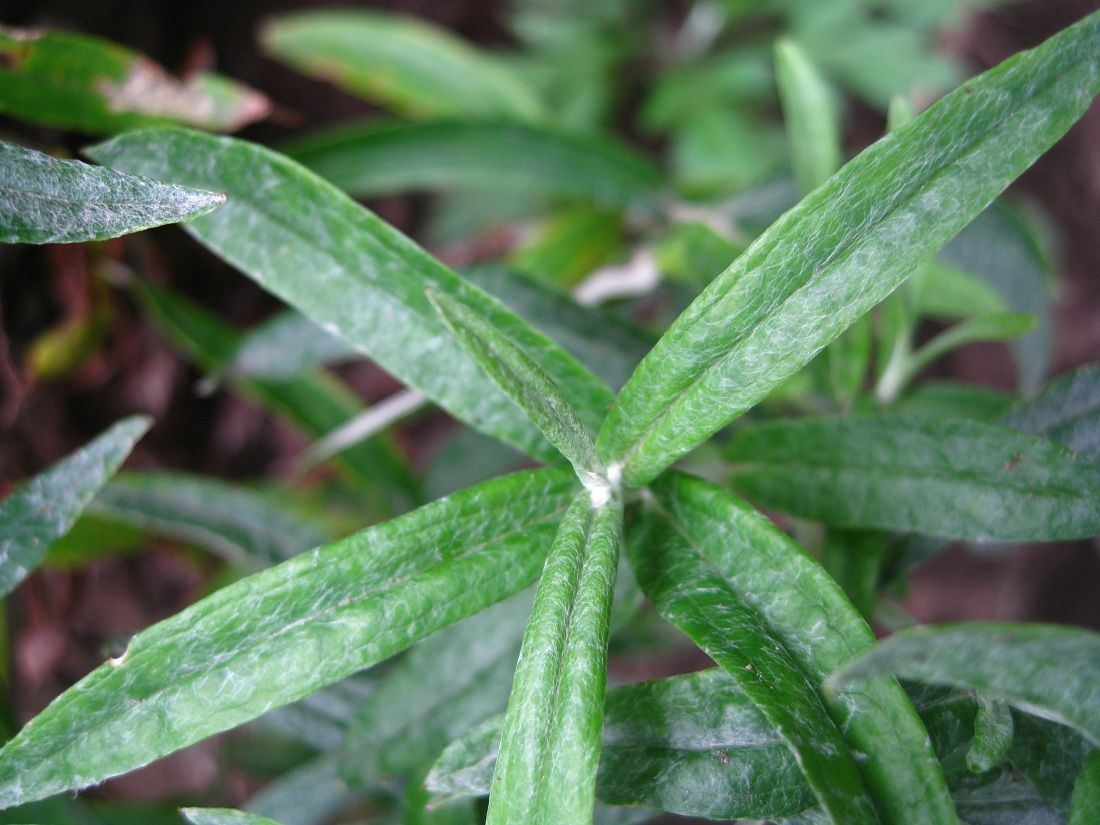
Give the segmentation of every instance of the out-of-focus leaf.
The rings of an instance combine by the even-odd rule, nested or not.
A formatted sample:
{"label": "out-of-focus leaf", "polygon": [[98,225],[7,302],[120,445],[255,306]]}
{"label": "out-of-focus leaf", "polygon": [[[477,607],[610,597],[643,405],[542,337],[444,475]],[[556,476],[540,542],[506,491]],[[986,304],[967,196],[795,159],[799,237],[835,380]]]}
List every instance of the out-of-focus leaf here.
{"label": "out-of-focus leaf", "polygon": [[442,294],[430,291],[428,296],[448,327],[491,379],[526,413],[553,446],[571,463],[579,478],[587,485],[598,483],[603,471],[592,438],[574,409],[550,376],[513,340],[498,330],[488,321],[460,302]]}
{"label": "out-of-focus leaf", "polygon": [[991,770],[1003,762],[1012,746],[1014,726],[1010,709],[1006,703],[979,696],[977,711],[974,722],[974,738],[966,757],[967,767],[974,773],[983,773]]}
{"label": "out-of-focus leaf", "polygon": [[781,39],[776,46],[776,75],[795,179],[803,193],[810,192],[837,170],[842,163],[840,130],[836,99],[828,83],[799,45],[788,39]]}
{"label": "out-of-focus leaf", "polygon": [[1100,748],[1093,751],[1086,761],[1076,781],[1071,804],[1069,820],[1069,825],[1089,825],[1100,819]]}
{"label": "out-of-focus leaf", "polygon": [[679,189],[691,197],[706,197],[739,192],[767,181],[780,170],[785,155],[781,130],[730,110],[709,110],[693,115],[678,125],[673,134],[671,153],[672,175]]}
{"label": "out-of-focus leaf", "polygon": [[149,428],[151,420],[143,416],[135,416],[120,421],[82,448],[31,479],[0,502],[0,596],[8,595],[40,563],[52,543],[68,532],[87,505],[123,462],[135,444]]}
{"label": "out-of-focus leaf", "polygon": [[65,243],[107,239],[199,216],[217,208],[225,202],[224,195],[177,186],[90,165],[74,160],[63,160],[0,140],[0,243]]}
{"label": "out-of-focus leaf", "polygon": [[102,781],[296,700],[398,652],[431,633],[476,612],[528,586],[537,575],[555,525],[576,487],[571,474],[543,469],[512,475],[457,494],[229,585],[173,617],[136,635],[120,658],[105,663],[59,697],[0,750],[0,804],[5,807]]}
{"label": "out-of-focus leaf", "polygon": [[537,429],[492,382],[446,328],[429,303],[424,291],[429,288],[461,301],[515,341],[551,376],[588,426],[597,428],[611,399],[608,389],[574,358],[490,296],[465,281],[402,234],[328,184],[286,158],[254,144],[185,130],[134,131],[90,150],[99,158],[124,168],[154,171],[173,179],[216,181],[231,195],[220,220],[202,219],[188,226],[193,235],[272,292],[350,342],[407,385],[424,393],[457,417],[540,458],[553,460],[556,454]]}
{"label": "out-of-focus leaf", "polygon": [[950,320],[975,316],[1004,313],[1008,311],[1008,305],[1004,297],[984,281],[964,270],[934,259],[910,278],[910,291],[914,300],[914,310],[919,316],[942,320]]}
{"label": "out-of-focus leaf", "polygon": [[359,707],[347,733],[340,756],[341,774],[356,784],[364,784],[386,775],[411,773],[438,755],[445,746],[488,717],[500,713],[505,708],[525,622],[530,611],[533,593],[525,592],[504,601],[427,639],[386,672],[373,692]]}
{"label": "out-of-focus leaf", "polygon": [[582,306],[563,292],[533,280],[509,268],[497,265],[480,265],[463,270],[465,277],[499,299],[575,356],[614,390],[621,388],[635,367],[653,345],[655,339],[646,332],[617,315],[598,308]]}
{"label": "out-of-focus leaf", "polygon": [[766,517],[719,488],[692,477],[669,472],[653,488],[654,497],[627,543],[628,555],[642,589],[662,614],[684,630],[729,672],[790,744],[819,800],[843,811],[838,821],[853,822],[863,817],[901,824],[955,821],[943,776],[916,712],[898,685],[890,679],[860,685],[858,690],[820,691],[826,676],[858,652],[873,648],[873,634],[834,581]]}
{"label": "out-of-focus leaf", "polygon": [[1064,445],[1069,449],[1090,459],[1100,461],[1100,364],[1093,363],[1056,377],[1033,397],[1019,402],[1010,409],[1001,420],[1005,425],[1017,430],[1038,435]]}
{"label": "out-of-focus leaf", "polygon": [[414,190],[473,189],[484,198],[503,192],[538,196],[542,201],[586,204],[608,210],[652,201],[661,186],[660,172],[649,160],[604,137],[570,135],[545,127],[508,123],[478,123],[446,122],[413,123],[371,120],[312,135],[283,147],[288,155],[357,198]]}
{"label": "out-of-focus leaf", "polygon": [[1100,531],[1100,468],[1051,442],[981,421],[895,414],[845,417],[825,417],[771,422],[739,430],[729,443],[727,453],[734,464],[730,484],[743,495],[770,507],[835,526],[871,528],[970,540],[1039,541],[1088,537]]}
{"label": "out-of-focus leaf", "polygon": [[510,260],[512,265],[541,280],[564,287],[572,287],[601,265],[607,262],[623,247],[624,239],[620,215],[583,207],[560,212],[549,218],[530,239],[511,253]]}
{"label": "out-of-focus leaf", "polygon": [[1025,394],[1034,393],[1047,372],[1050,354],[1052,333],[1050,267],[1034,229],[1020,212],[1007,206],[1001,201],[988,208],[943,249],[940,260],[972,274],[998,293],[1013,312],[1025,313],[1036,317],[1036,327],[1028,334],[1009,345],[1017,365],[1018,389]]}
{"label": "out-of-focus leaf", "polygon": [[[934,416],[971,418],[992,422],[998,420],[1013,403],[1015,396],[996,389],[955,382],[921,382],[903,395],[895,404],[894,409],[899,412]],[[873,408],[869,406],[861,412],[874,412]]]}
{"label": "out-of-focus leaf", "polygon": [[181,811],[191,825],[286,825],[265,817],[237,810],[222,808],[186,808]]}
{"label": "out-of-focus leaf", "polygon": [[601,744],[610,612],[622,536],[622,504],[616,495],[598,502],[595,492],[583,491],[576,498],[561,523],[549,552],[524,635],[501,738],[500,753],[494,772],[486,825],[508,825],[519,822],[541,825],[580,825],[591,821],[595,798],[594,784]]}
{"label": "out-of-focus leaf", "polygon": [[283,561],[299,553],[325,543],[330,539],[320,527],[288,514],[285,509],[242,487],[210,478],[175,472],[133,472],[122,474],[105,486],[88,507],[88,512],[96,516],[140,528],[148,532],[194,544],[209,550],[232,562],[248,561],[265,566]]}
{"label": "out-of-focus leaf", "polygon": [[953,795],[960,820],[968,825],[1064,825],[1064,819],[1047,806],[1033,787],[1027,782],[1006,772],[989,784],[956,789]]}
{"label": "out-of-focus leaf", "polygon": [[254,724],[263,731],[269,731],[319,752],[332,752],[340,746],[357,710],[369,697],[376,688],[380,678],[376,671],[371,670],[342,680],[331,686],[313,693],[294,703],[271,711],[258,719]]}
{"label": "out-of-focus leaf", "polygon": [[234,131],[269,114],[272,105],[262,93],[216,74],[201,73],[179,80],[144,56],[116,44],[90,36],[57,31],[29,30],[0,27],[0,112],[35,123],[96,134],[109,134],[143,126],[181,124],[216,131]]}
{"label": "out-of-focus leaf", "polygon": [[525,458],[510,446],[468,428],[459,428],[450,437],[432,456],[424,478],[425,497],[432,500],[523,466]]}
{"label": "out-of-focus leaf", "polygon": [[1015,338],[1028,332],[1036,325],[1033,315],[1006,313],[1005,314],[983,315],[971,318],[953,326],[936,336],[910,356],[902,375],[902,380],[906,382],[927,366],[943,355],[968,343],[1005,340]]}
{"label": "out-of-focus leaf", "polygon": [[869,531],[830,529],[826,534],[822,562],[824,567],[843,589],[848,597],[864,618],[869,621],[874,612],[879,574],[885,549],[885,537],[879,533]]}
{"label": "out-of-focus leaf", "polygon": [[373,11],[347,9],[299,12],[272,18],[261,32],[261,41],[267,53],[308,75],[333,82],[348,91],[416,118],[455,116],[473,119],[500,116],[531,120],[543,115],[543,107],[535,95],[491,56],[481,52],[444,29],[435,26],[422,19]]}
{"label": "out-of-focus leaf", "polygon": [[[363,412],[363,404],[349,389],[330,374],[315,371],[284,382],[260,379],[233,381],[234,387],[264,407],[285,416],[310,436],[322,437]],[[171,290],[139,282],[136,291],[148,315],[173,344],[205,371],[216,373],[239,347],[240,335],[230,326],[204,308]],[[419,499],[419,490],[406,462],[386,435],[379,435],[353,445],[336,456],[336,461],[356,485],[383,503],[382,512],[400,512]]]}
{"label": "out-of-focus leaf", "polygon": [[322,825],[358,798],[356,794],[351,791],[338,774],[335,755],[322,755],[282,775],[249,798],[245,808],[251,814],[278,819],[279,825]]}
{"label": "out-of-focus leaf", "polygon": [[[605,705],[602,749],[596,783],[597,798],[609,804],[637,806],[714,819],[752,818],[773,819],[800,813],[813,804],[813,796],[783,740],[728,674],[718,668],[685,675],[608,689]],[[500,716],[490,719],[447,747],[428,775],[427,788],[443,797],[489,794],[504,719]]]}
{"label": "out-of-focus leaf", "polygon": [[912,628],[895,634],[830,678],[834,685],[844,685],[885,673],[895,673],[899,678],[978,690],[988,697],[1002,700],[1029,712],[1073,727],[1095,744],[1100,743],[1100,634],[1077,628],[1052,625],[972,622]]}
{"label": "out-of-focus leaf", "polygon": [[1070,728],[1028,713],[1013,710],[1014,735],[1009,757],[1012,766],[1026,776],[1050,807],[1062,814],[1069,813],[1074,782],[1093,746],[1086,738]]}
{"label": "out-of-focus leaf", "polygon": [[623,462],[625,484],[642,486],[675,460],[764,397],[902,281],[980,212],[996,195],[1072,125],[1100,88],[1100,14],[1094,14],[1032,50],[1015,56],[937,102],[908,125],[871,146],[774,224],[677,319],[621,392],[599,438],[604,459]]}
{"label": "out-of-focus leaf", "polygon": [[244,334],[231,358],[224,367],[224,374],[236,378],[282,380],[293,379],[314,368],[356,358],[359,353],[355,347],[324,329],[319,325],[295,310],[286,310],[276,314],[266,321]]}
{"label": "out-of-focus leaf", "polygon": [[115,553],[125,553],[142,549],[145,545],[146,534],[142,530],[106,519],[101,519],[85,513],[66,534],[52,543],[43,562],[46,567],[75,568],[81,567],[98,558]]}
{"label": "out-of-focus leaf", "polygon": [[759,107],[773,104],[775,86],[770,52],[765,48],[741,47],[722,51],[700,62],[680,67],[670,67],[657,76],[652,93],[646,101],[642,113],[642,126],[651,131],[673,130],[685,120],[704,112]]}
{"label": "out-of-focus leaf", "polygon": [[676,223],[654,251],[654,256],[662,272],[666,277],[683,282],[699,292],[715,277],[722,272],[744,249],[705,224],[692,222]]}
{"label": "out-of-focus leaf", "polygon": [[36,337],[29,347],[26,359],[28,369],[35,377],[49,380],[59,378],[79,368],[103,343],[109,333],[114,315],[112,304],[104,292],[100,292],[92,297],[92,305],[87,312],[67,319]]}

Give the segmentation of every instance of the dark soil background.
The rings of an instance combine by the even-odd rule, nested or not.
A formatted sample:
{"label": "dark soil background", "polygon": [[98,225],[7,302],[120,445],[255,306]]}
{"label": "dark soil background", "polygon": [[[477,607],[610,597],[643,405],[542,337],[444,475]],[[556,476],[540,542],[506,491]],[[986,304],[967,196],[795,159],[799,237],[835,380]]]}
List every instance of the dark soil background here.
{"label": "dark soil background", "polygon": [[[298,434],[230,393],[196,396],[197,373],[165,346],[124,294],[111,294],[116,319],[104,345],[75,372],[57,381],[34,381],[24,366],[28,345],[42,331],[87,308],[93,266],[84,247],[49,247],[0,247],[0,492],[79,446],[125,414],[141,411],[154,414],[157,424],[139,445],[128,467],[183,469],[236,479],[278,474],[303,443]],[[202,593],[216,565],[163,544],[140,554],[105,560],[73,572],[51,570],[34,575],[7,604],[16,716],[20,723],[99,662],[111,645],[153,622],[176,612]],[[271,144],[304,126],[311,127],[371,112],[371,106],[264,59],[254,35],[263,17],[310,3],[271,0],[148,2],[144,0],[0,0],[0,22],[20,26],[52,26],[100,35],[138,49],[177,72],[207,65],[269,93],[278,106],[274,120],[247,128],[240,136]],[[954,547],[918,570],[904,604],[919,620],[1012,619],[1072,623],[1100,629],[1100,540],[988,550]],[[1100,357],[1100,105],[1094,104],[1086,116],[1014,186],[1015,192],[1040,204],[1055,226],[1059,248],[1052,374]],[[275,308],[276,302],[171,226],[107,245],[107,254],[142,258],[144,275],[168,284],[242,325],[254,323]],[[1098,0],[1034,0],[975,15],[943,44],[977,72],[1039,42],[1100,6]],[[204,744],[107,787],[112,795],[158,799],[220,785],[223,798],[238,798],[245,788],[220,774],[212,747]],[[425,16],[474,41],[495,45],[509,42],[500,2],[399,0],[373,5]],[[991,345],[965,348],[938,369],[939,375],[1010,389],[1014,375],[1002,347]],[[424,215],[424,199],[403,196],[370,203],[383,217],[414,235]],[[0,133],[75,152],[86,139],[0,120]],[[392,392],[393,382],[364,364],[341,372],[369,401]],[[853,151],[881,132],[880,116],[856,109],[848,127]],[[403,441],[416,456],[430,431],[404,432]],[[683,15],[683,3],[668,3],[670,21]]]}

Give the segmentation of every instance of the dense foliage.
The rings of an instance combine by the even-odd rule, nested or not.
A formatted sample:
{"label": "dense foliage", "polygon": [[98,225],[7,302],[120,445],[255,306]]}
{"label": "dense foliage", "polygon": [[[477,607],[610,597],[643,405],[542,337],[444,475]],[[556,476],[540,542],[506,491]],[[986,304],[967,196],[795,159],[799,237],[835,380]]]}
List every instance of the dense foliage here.
{"label": "dense foliage", "polygon": [[[630,823],[667,813],[805,823],[1100,822],[1100,636],[1080,628],[985,622],[915,627],[897,604],[910,569],[954,540],[1007,543],[1082,539],[1100,534],[1100,364],[1042,382],[1047,360],[1046,262],[1033,227],[1000,193],[1071,127],[1100,91],[1100,11],[941,96],[962,76],[928,44],[955,4],[894,2],[745,3],[699,0],[651,74],[637,125],[669,147],[661,163],[612,136],[619,71],[657,47],[643,36],[660,16],[648,3],[518,4],[511,22],[523,50],[488,53],[422,21],[373,11],[309,11],[273,18],[259,36],[271,57],[394,112],[271,147],[223,135],[271,112],[265,95],[212,73],[179,80],[136,53],[81,34],[0,29],[0,111],[27,122],[108,137],[84,151],[97,166],[0,141],[0,240],[9,243],[92,243],[172,222],[287,306],[246,333],[145,275],[117,245],[111,279],[200,370],[317,439],[295,475],[255,487],[168,471],[117,471],[153,420],[129,417],[0,501],[0,593],[9,594],[41,564],[81,562],[137,531],[217,553],[231,571],[205,599],[140,633],[11,736],[0,752],[0,822],[113,822],[99,803],[68,795],[243,724],[261,745],[295,744],[273,780],[241,810],[190,807],[181,814],[196,825],[350,821],[422,823]],[[427,237],[437,240],[511,229],[508,252],[457,272],[355,200],[410,190],[440,194]],[[650,682],[607,686],[608,645],[664,646],[671,636],[654,613],[692,641],[717,667]],[[921,380],[925,366],[970,341],[1012,341],[1021,395]],[[400,420],[434,406],[461,422],[428,471],[418,472],[390,432]],[[889,112],[889,133],[844,163],[839,129],[845,94]],[[365,355],[406,387],[369,410],[327,367]],[[42,363],[71,364],[95,341],[95,315],[43,345]],[[306,502],[303,479],[317,464],[335,470],[337,480]],[[179,821],[174,811],[151,805],[128,814],[146,822]],[[357,502],[355,532],[342,536],[347,500]],[[877,642],[870,624],[899,631]]]}

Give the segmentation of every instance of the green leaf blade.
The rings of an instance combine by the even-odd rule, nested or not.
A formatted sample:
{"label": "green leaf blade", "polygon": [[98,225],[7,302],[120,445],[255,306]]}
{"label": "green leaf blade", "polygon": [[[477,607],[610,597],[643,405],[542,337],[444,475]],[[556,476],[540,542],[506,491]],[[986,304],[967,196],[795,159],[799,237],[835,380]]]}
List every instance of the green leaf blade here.
{"label": "green leaf blade", "polygon": [[1003,702],[991,700],[979,696],[978,708],[974,724],[974,738],[966,757],[967,768],[974,773],[983,773],[991,770],[1003,762],[1012,746],[1014,726],[1010,708]]}
{"label": "green leaf blade", "polygon": [[4,807],[99,782],[300,698],[387,657],[431,633],[527,587],[537,575],[556,522],[574,494],[575,482],[568,473],[543,469],[503,477],[426,506],[407,515],[297,557],[224,588],[181,613],[136,635],[122,657],[104,664],[52,703],[0,751],[0,806]]}
{"label": "green leaf blade", "polygon": [[1100,461],[1100,364],[1085,365],[1054,379],[1032,398],[1018,403],[1008,411],[1001,420],[1005,425],[1022,432],[1035,434],[1059,443],[1093,461]]}
{"label": "green leaf blade", "polygon": [[35,477],[0,502],[0,598],[10,593],[41,561],[52,543],[67,533],[96,494],[121,465],[137,441],[145,434],[152,422],[145,416],[135,416],[120,421],[87,445]]}
{"label": "green leaf blade", "polygon": [[608,389],[573,357],[492,298],[466,282],[410,240],[327,183],[286,158],[254,144],[187,131],[166,129],[131,132],[88,151],[111,165],[184,180],[218,182],[231,196],[226,209],[188,225],[188,230],[211,249],[264,287],[352,344],[406,384],[422,392],[460,419],[539,458],[554,459],[555,453],[538,430],[490,380],[444,326],[424,295],[428,287],[465,303],[511,337],[554,378],[587,425],[597,428],[611,399]]}
{"label": "green leaf blade", "polygon": [[708,287],[668,331],[626,384],[598,440],[603,458],[624,463],[624,483],[643,486],[669,464],[757,402],[893,289],[971,220],[1014,178],[1070,127],[1100,89],[1100,15],[1094,14],[1033,50],[1016,56],[940,100],[907,126],[875,143],[780,219]]}
{"label": "green leaf blade", "polygon": [[[669,553],[682,576],[700,576],[687,564],[688,552],[704,558],[707,585],[698,591],[704,599],[720,593],[722,606],[741,603],[737,610],[763,629],[759,637],[771,639],[772,650],[786,651],[787,671],[801,672],[812,695],[805,702],[823,704],[829,718],[816,722],[819,727],[830,721],[844,731],[841,752],[859,752],[858,769],[882,820],[892,824],[956,822],[944,779],[920,719],[900,687],[892,679],[881,679],[850,691],[820,691],[828,674],[874,644],[874,635],[834,581],[813,560],[761,514],[719,488],[692,477],[672,473],[654,485],[655,505],[643,512],[643,533],[627,542],[628,553],[644,592],[657,604],[651,584],[673,595],[679,588],[684,606],[691,606],[692,589],[663,568],[658,557]],[[721,653],[743,689],[761,690],[756,662],[732,647],[737,631],[724,625],[712,633],[704,626],[708,646]],[[758,701],[775,702],[774,695],[768,690]],[[700,612],[700,623],[709,621],[707,612]],[[843,793],[839,805],[850,804]],[[830,783],[825,792],[837,792]],[[664,547],[656,551],[655,539]],[[806,747],[818,747],[812,739]]]}
{"label": "green leaf blade", "polygon": [[647,203],[653,199],[661,187],[660,173],[649,160],[623,146],[594,137],[570,135],[546,127],[515,123],[478,123],[445,121],[416,123],[371,120],[308,136],[282,148],[289,156],[357,198],[412,191],[466,190],[534,194],[547,201],[586,204],[608,209]]}
{"label": "green leaf blade", "polygon": [[356,10],[305,11],[272,19],[261,32],[262,45],[269,54],[305,74],[333,81],[346,90],[414,117],[453,116],[473,119],[500,116],[532,120],[542,115],[542,106],[535,95],[510,72],[451,33],[414,17]]}
{"label": "green leaf blade", "polygon": [[990,698],[1000,699],[1029,712],[1075,728],[1095,744],[1100,744],[1100,634],[1076,628],[1049,625],[984,622],[971,622],[914,628],[893,635],[831,677],[833,684],[847,684],[883,673],[893,673],[901,678],[978,690]]}
{"label": "green leaf blade", "polygon": [[611,602],[622,539],[622,505],[615,496],[597,507],[590,492],[580,492],[561,524],[548,557],[525,632],[503,732],[486,821],[487,825],[526,822],[536,825],[581,825],[592,820],[595,777],[599,757]]}
{"label": "green leaf blade", "polygon": [[125,472],[106,485],[89,506],[88,512],[114,523],[124,523],[164,536],[199,545],[231,561],[240,562],[246,560],[266,566],[285,560],[301,552],[326,543],[330,538],[319,527],[291,515],[248,489],[209,478],[181,472]]}
{"label": "green leaf blade", "polygon": [[81,34],[58,31],[18,29],[0,26],[0,111],[31,122],[95,134],[109,134],[143,126],[179,124],[217,131],[233,131],[267,116],[272,106],[262,93],[224,77],[202,72],[183,80],[177,79],[151,60],[118,44]]}
{"label": "green leaf blade", "polygon": [[919,415],[884,414],[846,417],[826,417],[776,422],[741,430],[729,443],[728,454],[734,462],[730,484],[742,495],[776,509],[837,526],[881,529],[968,540],[1038,541],[1088,537],[1100,531],[1100,468],[1053,443],[996,425],[972,420],[935,418]]}
{"label": "green leaf blade", "polygon": [[0,140],[0,243],[68,243],[107,239],[202,215],[222,206],[225,195],[171,185],[86,164],[80,161],[59,159]]}
{"label": "green leaf blade", "polygon": [[836,171],[842,163],[839,120],[833,93],[827,82],[802,49],[793,41],[783,38],[775,46],[776,75],[796,180],[803,193],[810,192]]}
{"label": "green leaf blade", "polygon": [[1075,783],[1071,804],[1069,819],[1069,825],[1086,825],[1097,820],[1100,815],[1100,748],[1090,754]]}
{"label": "green leaf blade", "polygon": [[573,466],[579,477],[587,484],[598,484],[602,476],[602,467],[591,438],[576,412],[549,375],[513,341],[460,302],[430,290],[428,296],[445,323],[486,373],[527,415],[543,433],[547,439]]}
{"label": "green leaf blade", "polygon": [[222,808],[184,808],[181,812],[191,825],[280,825],[273,820],[260,815],[232,809]]}

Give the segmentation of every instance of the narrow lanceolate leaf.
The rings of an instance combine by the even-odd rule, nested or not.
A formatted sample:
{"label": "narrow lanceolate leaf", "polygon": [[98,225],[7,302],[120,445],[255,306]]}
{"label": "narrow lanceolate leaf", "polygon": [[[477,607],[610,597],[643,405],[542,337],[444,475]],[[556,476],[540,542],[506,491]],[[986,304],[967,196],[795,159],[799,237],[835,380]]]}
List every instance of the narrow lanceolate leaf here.
{"label": "narrow lanceolate leaf", "polygon": [[884,414],[777,421],[739,431],[728,444],[728,454],[734,463],[730,484],[740,493],[767,506],[830,525],[882,529],[966,540],[1040,541],[1087,537],[1100,532],[1100,467],[1051,442],[975,420],[933,418],[916,415]]}
{"label": "narrow lanceolate leaf", "polygon": [[550,376],[511,339],[462,303],[430,290],[428,296],[448,327],[491,379],[518,405],[543,433],[548,441],[569,461],[586,486],[599,484],[602,477],[601,466],[591,437],[573,408]]}
{"label": "narrow lanceolate leaf", "polygon": [[0,502],[0,597],[9,593],[41,562],[51,544],[69,531],[83,510],[123,462],[135,444],[149,428],[150,420],[144,417],[132,417],[119,422],[85,446],[32,479]]}
{"label": "narrow lanceolate leaf", "polygon": [[287,514],[285,509],[242,487],[210,478],[172,472],[133,472],[122,474],[107,485],[89,505],[88,512],[110,522],[128,524],[159,535],[198,545],[234,562],[247,561],[264,566],[285,560],[299,553],[325,543],[330,539],[319,527]]}
{"label": "narrow lanceolate leaf", "polygon": [[1012,746],[1014,726],[1010,708],[1006,703],[979,695],[977,711],[974,722],[974,738],[966,757],[967,768],[975,773],[982,773],[991,770],[1003,762]]}
{"label": "narrow lanceolate leaf", "polygon": [[1087,759],[1075,783],[1070,810],[1069,825],[1088,825],[1094,823],[1100,819],[1100,748],[1093,751]]}
{"label": "narrow lanceolate leaf", "polygon": [[988,697],[1001,699],[1026,711],[1075,728],[1096,745],[1100,745],[1100,634],[1077,628],[1048,625],[974,622],[921,627],[903,631],[881,642],[874,650],[859,658],[831,678],[835,684],[848,684],[882,673],[895,673],[899,678],[978,690]]}
{"label": "narrow lanceolate leaf", "polygon": [[358,785],[377,781],[379,777],[419,770],[451,742],[488,717],[501,713],[506,705],[524,626],[531,607],[533,593],[524,591],[429,638],[387,671],[369,697],[362,703],[349,726],[340,757],[341,775]]}
{"label": "narrow lanceolate leaf", "polygon": [[874,807],[857,767],[854,755],[827,711],[811,679],[755,608],[746,603],[700,549],[669,520],[659,515],[649,518],[638,540],[631,542],[630,559],[642,589],[657,611],[699,645],[718,665],[736,678],[739,686],[786,741],[822,807],[835,823],[879,822]]}
{"label": "narrow lanceolate leaf", "polygon": [[1032,315],[1017,313],[999,313],[975,317],[953,326],[936,336],[911,355],[903,374],[903,380],[908,381],[927,366],[943,355],[963,345],[975,342],[1008,340],[1027,333],[1035,326],[1035,319]]}
{"label": "narrow lanceolate leaf", "polygon": [[244,334],[231,358],[224,368],[224,373],[232,377],[289,380],[317,367],[355,358],[359,354],[354,346],[324,329],[316,323],[295,310],[287,310],[277,314]]}
{"label": "narrow lanceolate leaf", "polygon": [[385,658],[437,630],[523,589],[536,578],[556,523],[574,493],[571,475],[546,469],[507,476],[434,503],[399,518],[295,558],[222,589],[183,612],[136,635],[122,656],[103,664],[52,703],[0,751],[0,808],[97,783],[302,697]]}
{"label": "narrow lanceolate leaf", "polygon": [[[601,754],[596,786],[597,798],[608,804],[649,807],[658,810],[714,819],[777,819],[802,813],[815,802],[792,754],[778,734],[728,674],[718,668],[680,676],[609,689],[605,704]],[[427,778],[428,789],[443,797],[489,794],[504,721],[503,715],[492,718],[446,748]]]}
{"label": "narrow lanceolate leaf", "polygon": [[894,679],[880,679],[840,693],[820,690],[828,674],[874,644],[872,632],[836,584],[823,569],[764,516],[721,489],[699,479],[673,473],[654,486],[654,501],[644,509],[638,529],[627,543],[628,554],[643,591],[663,615],[686,632],[732,676],[789,743],[817,797],[841,823],[875,818],[868,795],[883,822],[901,825],[956,822],[939,765],[915,710]]}
{"label": "narrow lanceolate leaf", "polygon": [[348,91],[413,117],[453,116],[475,118],[502,116],[530,119],[542,115],[542,105],[532,91],[502,65],[450,33],[414,17],[356,10],[305,11],[272,19],[261,32],[262,45],[269,54],[308,75],[331,81]]}
{"label": "narrow lanceolate leaf", "polygon": [[592,820],[595,776],[599,758],[605,682],[610,609],[621,541],[622,505],[616,496],[596,506],[587,490],[576,498],[561,524],[551,547],[524,635],[507,712],[486,823],[496,825],[521,822],[533,825],[582,825]]}
{"label": "narrow lanceolate leaf", "polygon": [[374,119],[309,136],[284,147],[282,151],[345,191],[361,198],[407,191],[467,189],[482,192],[522,193],[551,202],[587,204],[607,209],[620,208],[652,201],[662,185],[659,171],[648,159],[604,138],[572,135],[547,127],[505,122],[489,123],[449,122],[415,123]]}
{"label": "narrow lanceolate leaf", "polygon": [[205,214],[225,203],[224,195],[175,186],[90,165],[74,160],[62,160],[0,140],[0,243],[64,243],[107,239]]}
{"label": "narrow lanceolate leaf", "polygon": [[0,26],[0,112],[36,123],[96,134],[108,134],[142,126],[180,124],[218,131],[234,131],[269,114],[270,101],[260,92],[221,76],[202,72],[179,80],[146,57],[116,44],[87,35],[56,31],[22,30]]}
{"label": "narrow lanceolate leaf", "polygon": [[811,191],[836,171],[841,164],[840,128],[836,109],[837,101],[827,82],[800,47],[792,41],[784,39],[776,44],[776,76],[796,181],[803,193]]}
{"label": "narrow lanceolate leaf", "polygon": [[184,808],[181,812],[191,825],[281,825],[273,820],[259,815],[231,809],[221,808]]}
{"label": "narrow lanceolate leaf", "polygon": [[1079,117],[1100,88],[1100,16],[1098,12],[1050,39],[1038,48],[1014,57],[940,100],[909,124],[870,147],[780,219],[703,292],[667,332],[627,384],[607,419],[599,444],[604,459],[624,463],[624,482],[638,487],[769,393],[868,309],[880,301],[975,216]]}
{"label": "narrow lanceolate leaf", "polygon": [[1002,419],[1002,423],[1014,429],[1038,435],[1064,445],[1074,452],[1095,461],[1100,461],[1100,364],[1093,363],[1059,376],[1044,387],[1037,395],[1014,406]]}
{"label": "narrow lanceolate leaf", "polygon": [[220,185],[230,196],[226,208],[187,226],[195,236],[263,286],[360,349],[403,382],[419,390],[459,418],[540,458],[551,459],[556,455],[534,425],[493,383],[444,326],[424,293],[430,288],[464,303],[517,343],[550,374],[588,427],[597,428],[611,402],[610,391],[578,361],[494,299],[462,279],[407,238],[342,193],[283,156],[253,144],[184,130],[135,131],[90,150],[98,159],[124,169],[161,175],[169,179]]}

